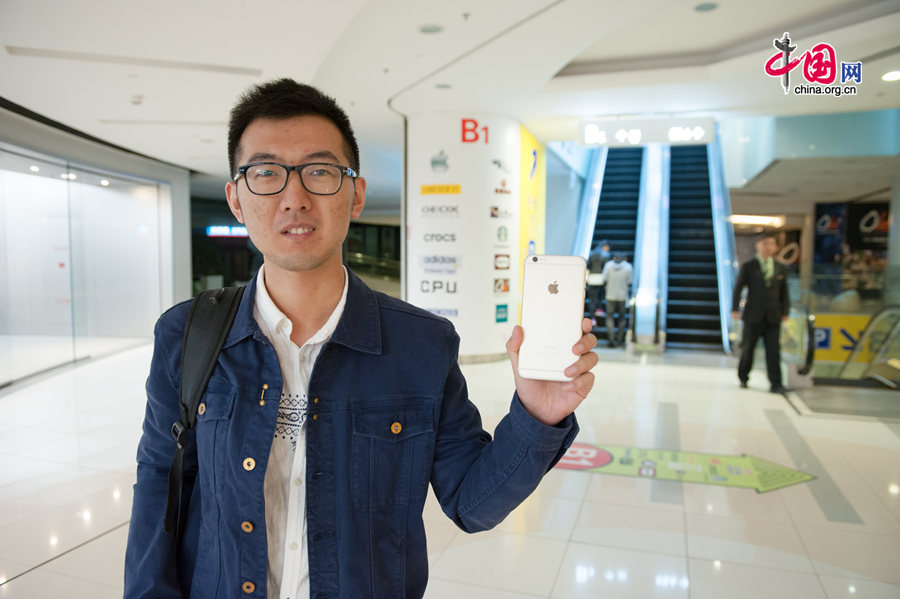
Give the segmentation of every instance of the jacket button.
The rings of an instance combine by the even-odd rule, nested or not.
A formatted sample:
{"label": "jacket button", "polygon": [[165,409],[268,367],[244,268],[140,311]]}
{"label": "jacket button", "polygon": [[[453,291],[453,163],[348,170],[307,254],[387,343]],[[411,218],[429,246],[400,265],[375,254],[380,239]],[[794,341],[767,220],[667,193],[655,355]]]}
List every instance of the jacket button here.
{"label": "jacket button", "polygon": [[313,402],[314,404],[318,404],[319,402],[319,398],[317,397],[315,398],[314,398]]}
{"label": "jacket button", "polygon": [[250,581],[248,581],[243,583],[242,588],[243,592],[247,594],[250,594],[254,592],[256,587],[254,583]]}
{"label": "jacket button", "polygon": [[391,432],[396,435],[400,433],[402,429],[402,425],[398,422],[394,422],[391,426]]}
{"label": "jacket button", "polygon": [[318,419],[318,414],[314,414],[312,417],[312,418],[314,421]]}
{"label": "jacket button", "polygon": [[248,521],[245,521],[241,523],[241,527],[244,532],[249,533],[253,531],[254,527],[252,523]]}
{"label": "jacket button", "polygon": [[249,457],[243,461],[243,468],[247,471],[251,471],[254,469],[256,464],[254,459]]}
{"label": "jacket button", "polygon": [[198,414],[201,415],[205,414],[206,410],[206,406],[205,403],[200,403],[198,407]]}

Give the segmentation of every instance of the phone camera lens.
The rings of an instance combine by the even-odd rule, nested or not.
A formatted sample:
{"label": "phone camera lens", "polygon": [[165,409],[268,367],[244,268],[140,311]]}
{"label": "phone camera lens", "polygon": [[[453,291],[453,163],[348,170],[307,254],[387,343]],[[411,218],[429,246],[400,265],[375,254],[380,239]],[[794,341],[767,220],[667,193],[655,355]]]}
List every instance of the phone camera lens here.
{"label": "phone camera lens", "polygon": [[538,261],[538,257],[536,256],[533,257],[533,262],[537,262]]}

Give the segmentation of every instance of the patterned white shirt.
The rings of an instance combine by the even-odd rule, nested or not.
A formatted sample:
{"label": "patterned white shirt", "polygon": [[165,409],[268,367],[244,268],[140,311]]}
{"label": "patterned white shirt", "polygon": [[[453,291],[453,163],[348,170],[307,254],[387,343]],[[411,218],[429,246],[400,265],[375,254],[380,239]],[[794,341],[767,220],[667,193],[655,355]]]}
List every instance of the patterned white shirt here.
{"label": "patterned white shirt", "polygon": [[344,268],[344,287],[340,301],[324,326],[300,347],[291,341],[292,323],[277,307],[268,294],[264,278],[264,267],[258,273],[254,315],[263,333],[272,343],[277,354],[283,379],[283,385],[274,437],[264,481],[265,512],[268,554],[267,599],[308,599],[310,595],[307,544],[306,499],[305,487],[306,455],[305,440],[309,381],[314,364],[323,346],[331,337],[343,313],[348,289],[348,276]]}

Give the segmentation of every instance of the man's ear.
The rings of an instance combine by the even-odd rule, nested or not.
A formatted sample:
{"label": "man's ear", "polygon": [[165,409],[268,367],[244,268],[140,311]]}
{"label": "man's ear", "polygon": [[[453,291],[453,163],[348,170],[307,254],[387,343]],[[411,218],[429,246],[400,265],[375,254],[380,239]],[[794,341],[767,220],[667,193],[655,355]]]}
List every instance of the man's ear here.
{"label": "man's ear", "polygon": [[365,205],[366,185],[366,180],[362,177],[353,178],[354,188],[351,209],[351,216],[354,220],[359,217]]}
{"label": "man's ear", "polygon": [[233,181],[229,181],[226,185],[225,189],[226,193],[226,198],[229,208],[237,221],[243,224],[244,222],[240,203],[237,192],[237,183]]}

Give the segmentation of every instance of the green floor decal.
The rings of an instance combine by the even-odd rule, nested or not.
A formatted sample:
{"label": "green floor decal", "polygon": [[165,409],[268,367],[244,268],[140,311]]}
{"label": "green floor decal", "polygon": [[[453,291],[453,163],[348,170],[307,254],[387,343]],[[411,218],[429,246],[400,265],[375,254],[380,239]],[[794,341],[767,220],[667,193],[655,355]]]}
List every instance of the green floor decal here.
{"label": "green floor decal", "polygon": [[598,446],[579,443],[574,443],[559,462],[556,468],[665,480],[710,484],[753,489],[761,493],[812,480],[815,476],[750,455],[732,456],[604,445]]}

